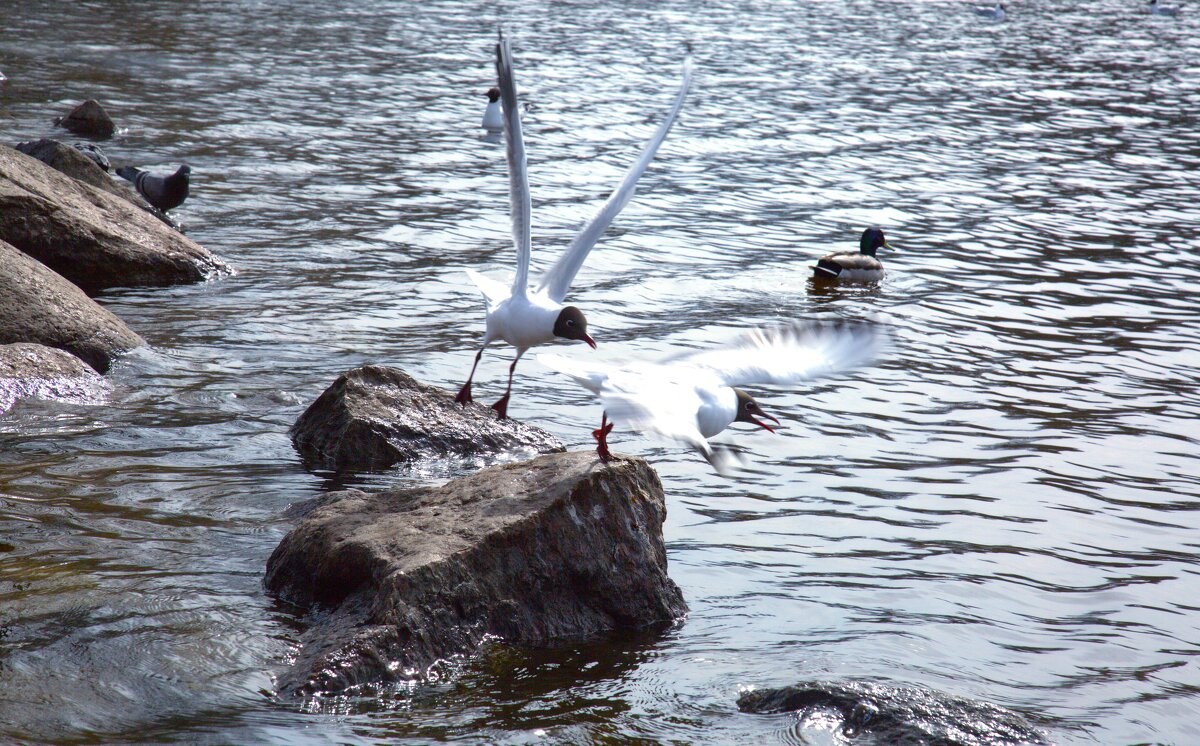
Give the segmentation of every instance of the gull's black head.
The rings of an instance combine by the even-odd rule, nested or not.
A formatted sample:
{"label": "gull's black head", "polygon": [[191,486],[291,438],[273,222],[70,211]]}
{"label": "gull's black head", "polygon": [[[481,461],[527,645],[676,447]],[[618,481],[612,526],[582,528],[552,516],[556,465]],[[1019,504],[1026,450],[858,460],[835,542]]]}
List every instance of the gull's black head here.
{"label": "gull's black head", "polygon": [[493,87],[488,90],[486,94],[490,102],[495,102],[499,100],[500,96],[500,91],[498,87]]}
{"label": "gull's black head", "polygon": [[874,226],[866,229],[863,233],[860,239],[860,252],[871,256],[876,256],[876,250],[880,247],[891,248],[887,242],[883,232],[879,227]]}
{"label": "gull's black head", "polygon": [[752,423],[771,432],[775,432],[772,428],[755,417],[760,417],[771,420],[778,426],[780,423],[778,419],[764,412],[750,395],[741,389],[734,388],[737,398],[737,413],[734,421]]}
{"label": "gull's black head", "polygon": [[567,339],[584,341],[595,350],[597,344],[587,333],[587,321],[583,314],[576,306],[566,306],[560,312],[555,322],[553,329],[554,336]]}

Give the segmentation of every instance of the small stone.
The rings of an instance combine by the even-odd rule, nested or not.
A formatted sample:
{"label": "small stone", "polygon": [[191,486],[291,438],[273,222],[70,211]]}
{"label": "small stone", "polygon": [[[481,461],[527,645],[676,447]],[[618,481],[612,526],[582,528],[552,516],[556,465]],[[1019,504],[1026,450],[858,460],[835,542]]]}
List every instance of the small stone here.
{"label": "small stone", "polygon": [[115,124],[99,102],[93,99],[89,99],[76,107],[65,116],[57,119],[55,123],[77,134],[101,138],[109,138],[116,132]]}

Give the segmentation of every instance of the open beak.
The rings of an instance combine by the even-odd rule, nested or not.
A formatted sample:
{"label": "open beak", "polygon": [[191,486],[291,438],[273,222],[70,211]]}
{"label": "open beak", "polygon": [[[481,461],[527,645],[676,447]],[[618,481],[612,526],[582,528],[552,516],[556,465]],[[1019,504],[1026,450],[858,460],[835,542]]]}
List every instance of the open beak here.
{"label": "open beak", "polygon": [[[770,432],[775,433],[774,429],[762,421],[752,418],[750,418],[753,423]],[[774,422],[777,427],[781,424],[778,419],[764,412],[762,416]]]}
{"label": "open beak", "polygon": [[597,346],[594,340],[588,335],[584,332],[582,339],[584,341],[593,349],[596,349]]}

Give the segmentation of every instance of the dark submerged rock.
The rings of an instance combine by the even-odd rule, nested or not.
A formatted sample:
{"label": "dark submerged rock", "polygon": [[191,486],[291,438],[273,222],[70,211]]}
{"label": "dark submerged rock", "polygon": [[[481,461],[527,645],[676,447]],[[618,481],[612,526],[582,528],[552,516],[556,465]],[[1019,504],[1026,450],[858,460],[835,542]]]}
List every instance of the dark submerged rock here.
{"label": "dark submerged rock", "polygon": [[224,263],[199,245],[123,199],[69,177],[12,148],[0,145],[0,238],[52,268],[88,292],[93,294],[109,287],[134,286],[160,286],[200,281],[226,269]]}
{"label": "dark submerged rock", "polygon": [[115,133],[116,128],[114,123],[100,103],[92,98],[80,104],[65,116],[56,119],[54,123],[77,134],[100,138],[109,138]]}
{"label": "dark submerged rock", "polygon": [[7,411],[17,400],[32,398],[78,401],[95,401],[100,399],[107,390],[102,378],[82,361],[66,351],[30,343],[0,344],[0,413]]}
{"label": "dark submerged rock", "polygon": [[296,663],[276,682],[283,693],[335,692],[359,684],[422,676],[435,663],[450,656],[473,653],[494,636],[514,645],[541,645],[557,640],[572,640],[674,620],[688,611],[681,592],[668,576],[662,532],[665,504],[660,481],[651,467],[642,459],[623,459],[603,466],[590,452],[545,455],[530,461],[493,467],[440,486],[370,494],[352,489],[326,496],[279,545],[268,562],[265,586],[287,601],[315,608]]}
{"label": "dark submerged rock", "polygon": [[903,746],[985,746],[1050,745],[1049,738],[1020,714],[991,704],[922,689],[897,687],[861,682],[811,682],[792,686],[748,692],[739,697],[737,705],[742,712],[769,714],[799,711],[803,715],[820,710],[835,710],[843,720],[843,735],[852,738],[862,738],[864,743]]}
{"label": "dark submerged rock", "polygon": [[102,374],[120,353],[144,344],[143,340],[118,318],[91,299],[78,287],[7,243],[0,241],[0,344],[31,342],[68,351]]}
{"label": "dark submerged rock", "polygon": [[381,469],[397,463],[430,458],[462,457],[518,451],[530,453],[563,452],[562,442],[542,429],[512,419],[498,420],[490,408],[473,403],[464,408],[455,402],[453,393],[417,381],[400,370],[378,366],[364,366],[344,373],[302,414],[290,431],[293,445],[309,464],[338,470]]}

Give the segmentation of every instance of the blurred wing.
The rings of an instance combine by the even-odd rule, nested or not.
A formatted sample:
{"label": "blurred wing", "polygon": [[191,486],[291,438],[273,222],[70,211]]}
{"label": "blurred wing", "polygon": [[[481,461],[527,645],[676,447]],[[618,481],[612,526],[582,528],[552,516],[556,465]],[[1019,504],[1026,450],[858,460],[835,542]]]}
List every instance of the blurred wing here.
{"label": "blurred wing", "polygon": [[562,255],[540,280],[538,291],[546,290],[550,298],[559,303],[563,301],[577,273],[600,237],[634,194],[638,180],[642,176],[676,120],[691,82],[693,66],[692,58],[689,53],[683,64],[682,82],[671,109],[621,183],[591,220],[585,225]]}
{"label": "blurred wing", "polygon": [[523,297],[527,292],[531,247],[531,203],[525,150],[518,108],[509,41],[501,34],[496,48],[496,68],[502,106],[510,189],[510,208],[513,240],[517,251],[517,269],[512,288],[512,295]]}
{"label": "blurred wing", "polygon": [[664,363],[710,369],[725,385],[734,386],[764,384],[785,385],[818,377],[867,363],[879,356],[890,343],[890,334],[880,325],[859,321],[837,320],[796,321],[785,325],[757,329],[715,349],[686,353],[666,359]]}
{"label": "blurred wing", "polygon": [[612,371],[611,367],[594,363],[583,363],[574,359],[552,354],[541,354],[537,356],[537,361],[545,367],[568,376],[593,393],[598,394]]}
{"label": "blurred wing", "polygon": [[637,375],[635,380],[620,373],[614,373],[601,389],[600,396],[605,412],[614,422],[639,432],[652,434],[675,440],[692,448],[708,461],[721,476],[731,476],[744,465],[739,453],[726,446],[709,444],[698,429],[696,414],[702,403],[702,398],[696,388],[682,383],[662,380],[663,371],[660,367],[658,372],[649,371],[658,380],[650,380],[645,374]]}

